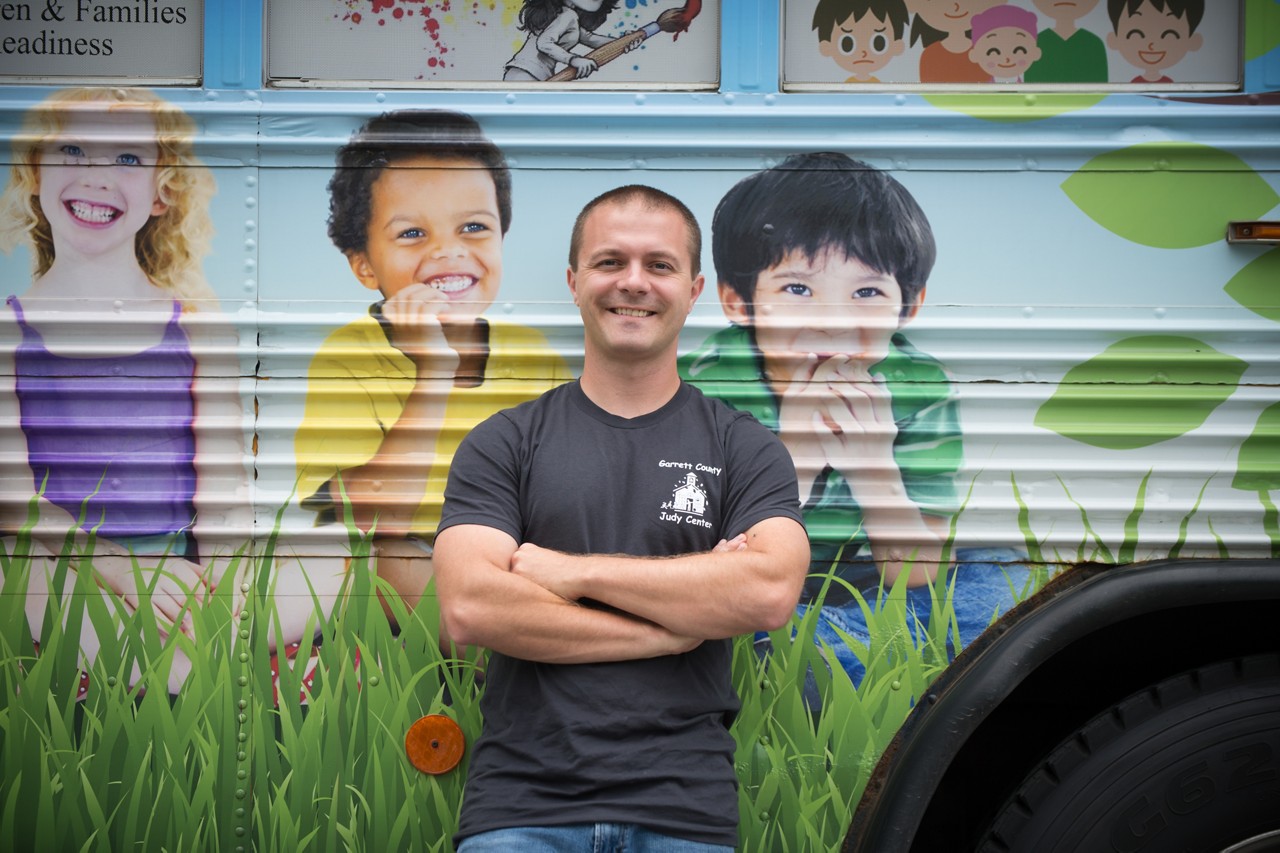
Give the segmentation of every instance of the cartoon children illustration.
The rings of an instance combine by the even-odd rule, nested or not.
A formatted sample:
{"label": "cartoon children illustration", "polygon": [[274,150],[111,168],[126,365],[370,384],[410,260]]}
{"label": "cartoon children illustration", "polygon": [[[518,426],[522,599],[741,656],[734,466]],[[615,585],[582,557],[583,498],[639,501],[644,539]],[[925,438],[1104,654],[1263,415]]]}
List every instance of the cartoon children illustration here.
{"label": "cartoon children illustration", "polygon": [[619,0],[525,0],[518,17],[519,29],[529,34],[525,42],[505,65],[503,81],[535,82],[548,80],[556,71],[558,65],[576,69],[576,78],[581,79],[593,74],[599,67],[595,61],[571,51],[580,44],[588,48],[597,48],[609,43],[611,39],[594,31],[604,23],[609,15],[617,6]]}
{"label": "cartoon children illustration", "polygon": [[379,576],[389,581],[411,608],[431,577],[430,556],[450,460],[464,435],[484,418],[573,377],[539,331],[481,316],[498,294],[503,272],[502,242],[511,222],[511,176],[502,154],[470,116],[449,111],[405,110],[380,115],[366,122],[337,154],[337,167],[330,183],[329,235],[362,286],[381,295],[366,314],[329,334],[311,361],[303,418],[295,437],[299,495],[321,524],[342,520],[374,533]]}
{"label": "cartoon children illustration", "polygon": [[1077,22],[1093,10],[1098,5],[1098,0],[1035,0],[1035,9],[1053,21],[1053,27],[1040,30],[1036,42],[1042,55],[1028,68],[1023,78],[1028,83],[1108,83],[1108,68],[1106,50],[1101,38],[1087,30],[1077,27]]}
{"label": "cartoon children illustration", "polygon": [[1036,42],[1037,20],[1034,13],[1005,3],[973,16],[971,23],[972,47],[969,58],[990,76],[990,81],[996,83],[1021,83],[1027,68],[1041,57],[1041,51]]}
{"label": "cartoon children illustration", "polygon": [[1141,72],[1130,82],[1145,84],[1161,84],[1174,82],[1165,72],[1203,44],[1203,36],[1196,32],[1204,13],[1204,0],[1108,0],[1108,11],[1114,32],[1108,34],[1106,40],[1108,47],[1118,52],[1124,60]]}
{"label": "cartoon children illustration", "polygon": [[712,250],[722,308],[731,323],[681,360],[682,373],[705,392],[751,413],[781,436],[796,463],[799,493],[812,548],[812,571],[817,577],[835,570],[842,582],[829,586],[818,634],[830,644],[856,682],[864,667],[834,629],[868,640],[865,616],[847,589],[858,589],[869,601],[906,571],[911,618],[927,622],[932,580],[954,565],[954,607],[963,644],[972,640],[996,613],[1013,605],[1008,572],[1026,574],[1012,550],[959,549],[951,560],[946,557],[951,520],[959,510],[955,480],[963,455],[957,402],[943,365],[911,345],[901,331],[919,314],[936,251],[931,225],[910,193],[889,175],[837,152],[791,155],[777,167],[749,176],[730,189],[716,209],[712,229]]}
{"label": "cartoon children illustration", "polygon": [[873,75],[905,50],[904,34],[909,18],[904,0],[819,0],[815,9],[812,26],[818,33],[820,54],[832,58],[839,67],[852,74],[845,82],[881,82]]}
{"label": "cartoon children illustration", "polygon": [[910,38],[912,46],[919,40],[924,46],[920,59],[919,81],[923,83],[988,83],[989,76],[969,58],[972,41],[969,33],[972,16],[1000,3],[998,0],[907,0],[908,9],[914,15]]}
{"label": "cartoon children illustration", "polygon": [[[26,291],[8,297],[0,316],[0,416],[9,446],[4,453],[0,530],[10,537],[28,522],[28,506],[39,511],[32,535],[27,613],[37,642],[54,565],[70,551],[76,571],[87,571],[131,608],[152,607],[162,632],[192,630],[188,607],[217,582],[226,564],[216,559],[218,530],[248,530],[241,474],[240,406],[234,390],[239,365],[219,363],[217,353],[234,352],[234,330],[219,320],[218,302],[202,273],[212,231],[208,210],[215,183],[193,154],[194,125],[182,111],[143,89],[71,88],[57,92],[29,112],[16,139],[10,181],[0,200],[0,246],[7,251],[24,242],[31,251],[35,276]],[[84,653],[92,658],[100,646],[87,620],[81,638]],[[179,652],[174,681],[185,660]]]}

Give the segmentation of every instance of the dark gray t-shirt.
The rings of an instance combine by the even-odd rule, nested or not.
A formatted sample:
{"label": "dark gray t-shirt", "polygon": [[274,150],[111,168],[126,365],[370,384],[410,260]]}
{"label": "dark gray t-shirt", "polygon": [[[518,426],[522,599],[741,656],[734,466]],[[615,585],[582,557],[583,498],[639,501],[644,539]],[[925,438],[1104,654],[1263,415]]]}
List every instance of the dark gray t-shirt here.
{"label": "dark gray t-shirt", "polygon": [[[613,416],[591,403],[575,382],[485,420],[462,444],[451,466],[440,530],[459,524],[478,524],[505,531],[516,540],[566,552],[658,556],[703,552],[770,517],[800,519],[792,460],[775,436],[750,416],[709,399],[687,383],[662,409],[632,420]],[[639,823],[665,834],[716,844],[735,845],[738,810],[730,723],[739,706],[730,678],[731,641],[706,641],[687,654],[618,663],[563,665],[542,664],[491,653],[483,702],[484,732],[474,746],[458,837],[505,827],[601,822]]]}

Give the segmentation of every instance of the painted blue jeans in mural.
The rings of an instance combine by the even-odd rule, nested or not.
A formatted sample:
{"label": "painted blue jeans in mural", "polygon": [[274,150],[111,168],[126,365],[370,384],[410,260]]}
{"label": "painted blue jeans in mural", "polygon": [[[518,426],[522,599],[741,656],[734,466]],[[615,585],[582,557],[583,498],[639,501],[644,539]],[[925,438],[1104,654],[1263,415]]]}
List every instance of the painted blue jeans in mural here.
{"label": "painted blue jeans in mural", "polygon": [[505,853],[647,853],[732,853],[732,848],[666,836],[633,824],[601,823],[543,827],[511,828],[482,833],[465,839],[458,847],[458,853],[482,853],[486,851]]}
{"label": "painted blue jeans in mural", "polygon": [[[956,552],[956,562],[948,577],[948,583],[953,585],[954,593],[950,603],[959,633],[958,639],[949,631],[947,637],[948,660],[970,643],[989,626],[995,617],[1008,611],[1027,593],[1031,570],[1025,565],[1026,555],[1012,548],[959,548]],[[871,638],[866,615],[856,599],[820,608],[814,640],[826,643],[833,651],[836,660],[849,675],[854,685],[860,684],[867,669],[839,631],[870,648]],[[930,585],[906,589],[906,626],[917,645],[929,627],[935,593]],[[876,589],[862,593],[872,610],[877,610]],[[763,653],[769,648],[767,635],[760,634],[757,640],[757,648]],[[801,603],[796,612],[803,617],[809,607]]]}

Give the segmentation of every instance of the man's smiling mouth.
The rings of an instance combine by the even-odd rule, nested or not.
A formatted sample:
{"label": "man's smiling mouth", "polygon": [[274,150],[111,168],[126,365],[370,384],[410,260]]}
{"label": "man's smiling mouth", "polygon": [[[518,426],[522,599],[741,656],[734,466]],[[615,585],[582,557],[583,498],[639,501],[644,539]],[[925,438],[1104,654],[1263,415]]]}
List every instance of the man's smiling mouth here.
{"label": "man's smiling mouth", "polygon": [[634,308],[615,308],[610,310],[616,314],[629,317],[647,317],[652,315],[657,312]]}

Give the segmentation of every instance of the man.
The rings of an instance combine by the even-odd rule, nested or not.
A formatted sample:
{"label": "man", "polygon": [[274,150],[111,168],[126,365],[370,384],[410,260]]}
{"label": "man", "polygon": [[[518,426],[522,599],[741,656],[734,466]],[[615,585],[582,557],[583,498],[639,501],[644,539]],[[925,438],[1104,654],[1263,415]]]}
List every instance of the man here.
{"label": "man", "polygon": [[729,675],[732,635],[784,626],[798,599],[809,558],[791,462],[779,440],[752,418],[709,399],[679,379],[676,362],[678,335],[702,288],[700,230],[681,202],[650,187],[630,186],[608,192],[589,203],[574,225],[567,282],[585,324],[585,360],[581,379],[486,420],[464,441],[452,465],[435,553],[438,589],[446,631],[456,643],[489,648],[484,732],[474,748],[459,832],[460,853],[488,850],[728,851],[736,843],[737,797],[729,723],[738,706]]}

